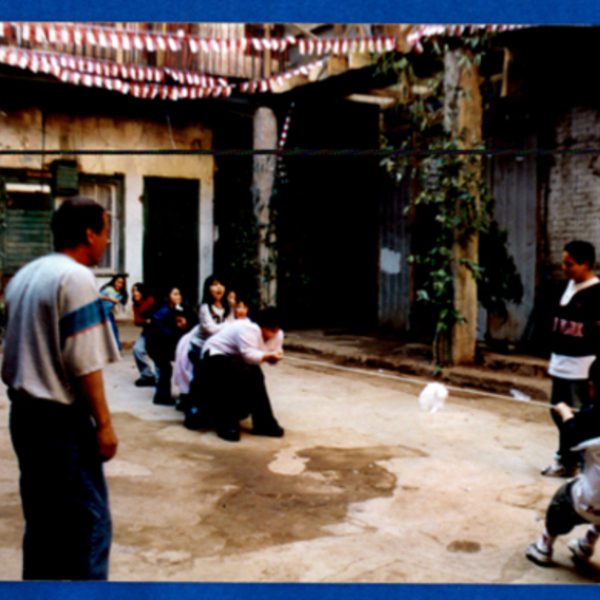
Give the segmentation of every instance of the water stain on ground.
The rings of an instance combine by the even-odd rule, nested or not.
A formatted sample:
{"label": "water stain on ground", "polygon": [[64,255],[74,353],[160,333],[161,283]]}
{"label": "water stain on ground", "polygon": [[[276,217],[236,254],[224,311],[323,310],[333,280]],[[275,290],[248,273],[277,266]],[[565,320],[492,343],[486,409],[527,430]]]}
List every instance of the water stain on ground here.
{"label": "water stain on ground", "polygon": [[[173,550],[188,551],[190,558],[254,551],[266,547],[330,535],[324,527],[344,522],[349,504],[380,497],[391,497],[397,482],[396,476],[377,463],[393,459],[426,456],[421,451],[401,446],[354,448],[315,447],[296,452],[306,465],[305,471],[293,476],[274,473],[268,467],[281,447],[266,439],[264,446],[254,444],[244,435],[238,444],[219,443],[210,445],[182,440],[192,435],[214,436],[214,432],[199,432],[176,441],[163,439],[161,435],[172,423],[142,421],[131,415],[121,413],[114,416],[117,428],[128,431],[120,449],[120,459],[131,465],[141,464],[150,470],[151,476],[125,477],[118,474],[109,477],[109,487],[112,493],[116,543],[131,547],[154,548],[158,552]],[[166,455],[175,456],[175,460],[162,460]]]}

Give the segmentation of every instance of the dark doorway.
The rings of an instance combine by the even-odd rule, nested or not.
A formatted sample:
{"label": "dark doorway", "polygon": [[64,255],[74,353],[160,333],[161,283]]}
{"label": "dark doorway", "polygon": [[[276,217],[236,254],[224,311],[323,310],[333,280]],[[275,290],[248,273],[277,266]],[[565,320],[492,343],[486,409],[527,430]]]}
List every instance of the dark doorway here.
{"label": "dark doorway", "polygon": [[162,293],[166,286],[178,286],[186,303],[194,306],[198,303],[199,267],[199,181],[195,180],[148,177],[144,179],[144,215],[143,272],[145,281],[155,293]]}
{"label": "dark doorway", "polygon": [[379,190],[380,174],[377,159],[371,156],[336,155],[335,149],[370,149],[378,147],[378,107],[336,100],[302,104],[293,109],[287,148],[334,150],[323,156],[310,155],[286,158],[284,167],[290,183],[279,185],[275,200],[278,218],[277,232],[279,244],[278,303],[289,327],[370,329],[376,327],[378,307],[378,242]]}

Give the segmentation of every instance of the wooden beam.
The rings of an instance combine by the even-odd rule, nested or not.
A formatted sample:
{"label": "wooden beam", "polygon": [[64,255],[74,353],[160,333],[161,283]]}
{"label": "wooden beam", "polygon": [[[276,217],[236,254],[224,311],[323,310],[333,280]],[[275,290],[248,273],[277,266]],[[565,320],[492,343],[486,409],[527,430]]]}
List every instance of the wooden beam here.
{"label": "wooden beam", "polygon": [[412,27],[411,25],[387,24],[383,26],[383,31],[384,35],[395,35],[397,41],[396,46],[396,50],[405,54],[411,52],[412,46],[408,43],[406,38]]}
{"label": "wooden beam", "polygon": [[396,98],[387,98],[366,94],[352,94],[344,99],[351,101],[361,103],[376,104],[383,108],[390,108],[396,104]]}
{"label": "wooden beam", "polygon": [[502,77],[502,84],[500,96],[503,97],[507,97],[509,94],[509,67],[513,60],[513,54],[509,49],[505,47],[504,50],[504,59]]}
{"label": "wooden beam", "polygon": [[295,29],[300,33],[308,37],[315,39],[320,39],[319,36],[313,33],[305,26],[299,24],[293,23],[292,23],[288,25]]}
{"label": "wooden beam", "polygon": [[308,77],[304,75],[295,75],[288,79],[284,79],[282,85],[278,84],[276,80],[273,80],[271,84],[271,91],[276,94],[284,93],[290,91],[295,88],[305,85],[309,83]]}
{"label": "wooden beam", "polygon": [[341,56],[331,55],[327,63],[328,72],[329,76],[333,76],[341,74],[348,71],[348,62],[345,56]]}
{"label": "wooden beam", "polygon": [[[272,54],[270,48],[266,48],[264,52],[263,65],[263,73],[265,78],[268,79],[270,78],[272,73],[271,66],[271,60]],[[264,24],[265,39],[270,40],[271,36],[272,24]]]}

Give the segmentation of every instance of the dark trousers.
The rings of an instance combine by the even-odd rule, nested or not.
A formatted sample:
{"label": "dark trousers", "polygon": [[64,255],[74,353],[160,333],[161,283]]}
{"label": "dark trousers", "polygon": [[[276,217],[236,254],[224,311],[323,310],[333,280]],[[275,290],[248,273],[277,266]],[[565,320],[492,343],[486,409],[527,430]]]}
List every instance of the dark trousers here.
{"label": "dark trousers", "polygon": [[156,385],[155,398],[164,398],[171,399],[172,397],[171,382],[173,371],[171,360],[157,359],[153,359],[155,363]]}
{"label": "dark trousers", "polygon": [[107,580],[109,553],[112,536],[112,529],[107,490],[94,427],[86,407],[77,404],[68,406],[51,401],[41,400],[9,390],[12,402],[9,423],[12,442],[18,459],[20,471],[20,488],[25,524],[23,543],[23,580]]}
{"label": "dark trousers", "polygon": [[196,363],[190,389],[190,403],[196,410],[198,423],[210,428],[225,429],[238,427],[241,420],[252,414],[253,428],[266,429],[271,428],[276,422],[272,411],[261,368],[257,365],[246,365],[231,357],[217,355],[205,357]]}
{"label": "dark trousers", "polygon": [[[553,405],[563,402],[572,407],[579,408],[592,405],[592,402],[589,392],[589,380],[570,380],[553,377],[550,403]],[[567,467],[574,466],[578,464],[582,459],[582,453],[572,452],[564,444],[560,438],[560,425],[562,421],[561,417],[554,411],[550,410],[551,415],[554,422],[559,430],[559,447],[556,455],[557,461]]]}
{"label": "dark trousers", "polygon": [[576,526],[588,522],[575,511],[571,491],[574,481],[569,481],[559,488],[552,499],[547,510],[545,523],[548,533],[553,536],[557,536],[567,534]]}

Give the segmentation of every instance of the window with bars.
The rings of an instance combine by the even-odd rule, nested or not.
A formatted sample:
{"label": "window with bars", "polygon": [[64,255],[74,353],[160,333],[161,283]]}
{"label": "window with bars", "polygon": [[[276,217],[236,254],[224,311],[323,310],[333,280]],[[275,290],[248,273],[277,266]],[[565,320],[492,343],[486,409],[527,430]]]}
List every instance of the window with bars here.
{"label": "window with bars", "polygon": [[124,236],[123,231],[122,206],[122,186],[120,181],[114,178],[97,176],[93,177],[81,174],[80,180],[79,194],[92,199],[99,203],[105,209],[108,219],[110,228],[108,236],[108,245],[99,265],[95,268],[98,272],[115,273],[123,270],[122,258],[123,252],[123,242]]}

